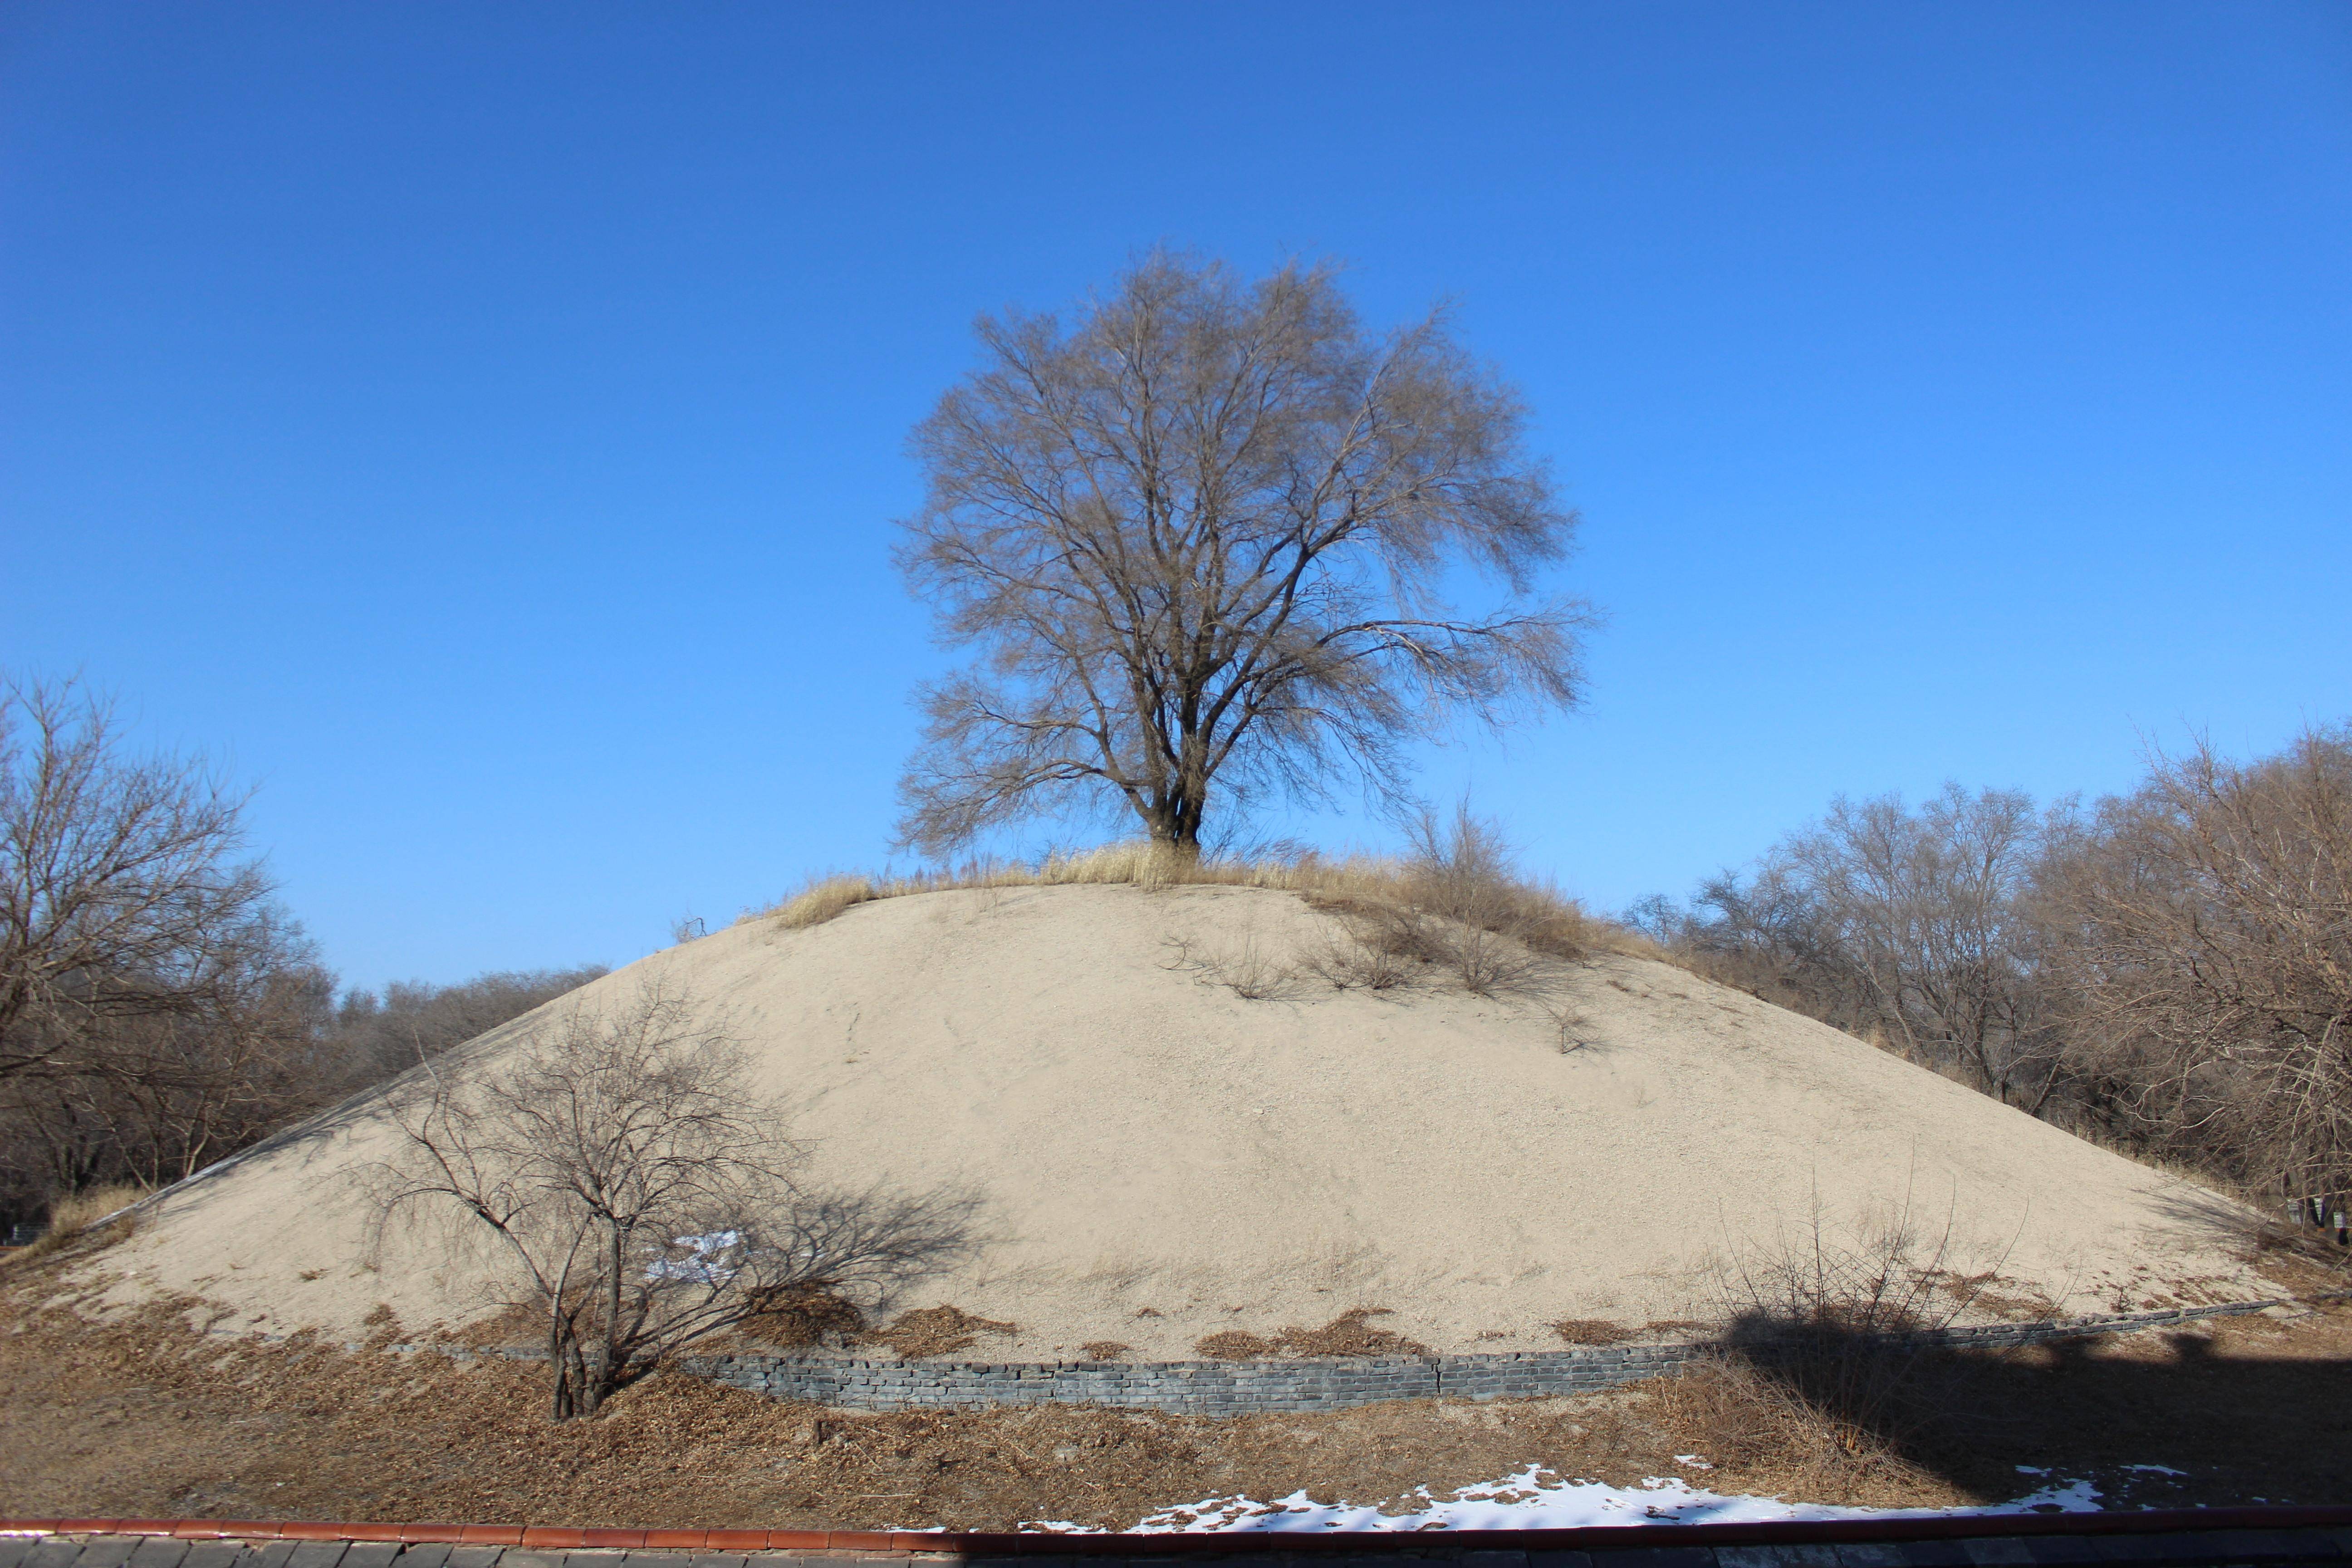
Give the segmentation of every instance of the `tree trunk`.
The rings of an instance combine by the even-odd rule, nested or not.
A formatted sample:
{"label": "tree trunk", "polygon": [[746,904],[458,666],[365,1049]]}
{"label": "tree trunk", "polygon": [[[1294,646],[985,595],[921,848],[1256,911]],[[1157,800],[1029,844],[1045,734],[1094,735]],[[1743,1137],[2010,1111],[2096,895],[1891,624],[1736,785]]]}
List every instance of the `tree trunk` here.
{"label": "tree trunk", "polygon": [[549,1354],[553,1381],[551,1407],[551,1418],[559,1423],[570,1419],[575,1411],[576,1382],[573,1370],[574,1362],[570,1328],[560,1301],[551,1304],[549,1332]]}
{"label": "tree trunk", "polygon": [[1202,855],[1200,836],[1202,814],[1197,805],[1181,800],[1143,815],[1154,847],[1166,849],[1180,864],[1196,864]]}

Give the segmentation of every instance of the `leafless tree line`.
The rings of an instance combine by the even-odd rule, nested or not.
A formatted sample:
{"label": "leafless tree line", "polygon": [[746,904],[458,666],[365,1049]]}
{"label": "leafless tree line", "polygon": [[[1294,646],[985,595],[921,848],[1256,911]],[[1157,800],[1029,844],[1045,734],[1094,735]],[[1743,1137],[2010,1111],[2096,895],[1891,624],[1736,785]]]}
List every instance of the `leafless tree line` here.
{"label": "leafless tree line", "polygon": [[54,1196],[124,1180],[152,1186],[184,1176],[286,1123],[547,1001],[602,971],[487,976],[457,987],[404,985],[344,995],[247,849],[241,822],[244,802],[198,761],[131,752],[110,703],[77,682],[0,681],[0,1226],[37,1219]]}
{"label": "leafless tree line", "polygon": [[1695,966],[1943,1069],[2024,1110],[2327,1213],[2352,1197],[2352,727],[2315,729],[2276,754],[2239,763],[2201,743],[2181,756],[2156,756],[2138,788],[2086,807],[2071,800],[2042,809],[2017,792],[1952,787],[1915,809],[1895,798],[1834,803],[1822,820],[1784,839],[1750,873],[1711,879],[1685,907],[1646,900],[1632,919]]}

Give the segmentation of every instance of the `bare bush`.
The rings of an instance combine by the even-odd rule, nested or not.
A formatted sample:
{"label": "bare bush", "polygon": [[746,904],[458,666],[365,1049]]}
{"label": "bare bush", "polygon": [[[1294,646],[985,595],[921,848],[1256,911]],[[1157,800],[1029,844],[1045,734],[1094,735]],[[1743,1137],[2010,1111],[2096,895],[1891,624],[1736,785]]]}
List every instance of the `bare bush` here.
{"label": "bare bush", "polygon": [[1558,891],[1531,884],[1519,876],[1498,824],[1472,813],[1465,801],[1445,817],[1426,810],[1412,826],[1412,854],[1384,879],[1309,896],[1318,907],[1337,917],[1338,929],[1307,956],[1308,967],[1337,988],[1390,989],[1430,972],[1441,972],[1471,994],[1549,995],[1561,978],[1557,960],[1582,960],[1600,944],[1600,928]]}
{"label": "bare bush", "polygon": [[1893,1212],[1837,1235],[1817,1205],[1806,1228],[1743,1246],[1718,1260],[1716,1281],[1724,1324],[1714,1353],[1654,1387],[1654,1406],[1668,1426],[1727,1467],[1748,1468],[1768,1460],[1799,1470],[1808,1487],[1842,1500],[1911,1463],[1908,1457],[1955,1415],[1963,1369],[1935,1338],[1978,1300],[1978,1286],[1994,1275],[1959,1276],[1948,1268],[1953,1240],[1950,1220],[1936,1230],[1920,1225],[1907,1196]]}
{"label": "bare bush", "polygon": [[1553,1005],[1547,1007],[1547,1015],[1554,1026],[1559,1051],[1563,1055],[1568,1055],[1594,1044],[1591,1017],[1578,1007],[1563,1005]]}
{"label": "bare bush", "polygon": [[1255,929],[1245,930],[1235,942],[1205,943],[1190,938],[1170,937],[1164,942],[1171,955],[1165,967],[1192,971],[1248,1000],[1272,999],[1290,994],[1299,975],[1299,967],[1276,954]]}
{"label": "bare bush", "polygon": [[959,1252],[966,1210],[952,1203],[813,1193],[793,1179],[802,1152],[785,1138],[781,1112],[751,1095],[740,1051],[716,1029],[695,1026],[683,998],[650,987],[610,1016],[574,1007],[531,1034],[503,1065],[463,1075],[423,1067],[398,1092],[393,1107],[404,1148],[370,1174],[384,1224],[416,1212],[488,1237],[517,1269],[547,1335],[555,1419],[588,1415],[678,1349],[815,1291],[878,1297]]}
{"label": "bare bush", "polygon": [[[1378,795],[1401,789],[1403,742],[1451,710],[1498,724],[1523,707],[1567,707],[1578,699],[1578,605],[1534,596],[1534,574],[1563,554],[1575,523],[1521,447],[1525,416],[1517,395],[1454,343],[1441,314],[1380,339],[1359,323],[1330,268],[1290,266],[1248,286],[1222,268],[1160,252],[1142,258],[1067,326],[1047,315],[981,320],[983,363],[913,433],[928,489],[897,557],[912,588],[934,603],[944,637],[978,650],[975,667],[924,689],[925,738],[902,783],[904,841],[936,854],[1020,816],[1076,807],[1134,814],[1152,840],[1188,858],[1201,854],[1213,796],[1323,798],[1332,779],[1352,774]],[[1488,574],[1505,591],[1502,608],[1467,616],[1442,593],[1459,564]]]}
{"label": "bare bush", "polygon": [[1384,993],[1411,985],[1424,963],[1427,945],[1405,910],[1379,908],[1342,911],[1318,938],[1306,945],[1299,958],[1301,968],[1341,992],[1354,988]]}
{"label": "bare bush", "polygon": [[1540,904],[1517,878],[1512,855],[1497,823],[1474,815],[1465,800],[1445,818],[1426,810],[1414,824],[1408,875],[1412,911],[1423,920],[1419,935],[1435,949],[1465,990],[1481,995],[1533,989],[1546,971],[1527,940]]}
{"label": "bare bush", "polygon": [[128,1180],[152,1186],[182,1178],[295,1121],[535,1006],[597,973],[485,976],[459,986],[393,985],[383,996],[354,990],[337,1007],[334,980],[299,926],[274,902],[268,879],[243,853],[242,803],[195,761],[131,752],[106,700],[70,682],[0,686],[0,1221],[53,1210],[84,1188]]}
{"label": "bare bush", "polygon": [[180,1177],[345,1091],[321,1035],[331,1002],[332,981],[298,926],[272,901],[270,882],[243,853],[242,802],[197,762],[130,751],[109,703],[75,682],[0,684],[0,1219],[39,1211],[89,1185],[131,1179],[151,1185]]}
{"label": "bare bush", "polygon": [[1834,805],[1823,821],[1782,841],[1747,879],[1726,873],[1704,884],[1688,910],[1652,898],[1629,911],[1630,922],[1678,963],[1933,1065],[2011,1104],[2108,1143],[2285,1205],[2306,1226],[2352,1203],[2352,728],[2313,730],[2278,754],[2234,763],[2201,743],[2185,757],[2153,756],[2141,787],[2082,812],[2068,801],[2042,813],[2015,792],[1947,790],[1914,812],[1892,798]]}

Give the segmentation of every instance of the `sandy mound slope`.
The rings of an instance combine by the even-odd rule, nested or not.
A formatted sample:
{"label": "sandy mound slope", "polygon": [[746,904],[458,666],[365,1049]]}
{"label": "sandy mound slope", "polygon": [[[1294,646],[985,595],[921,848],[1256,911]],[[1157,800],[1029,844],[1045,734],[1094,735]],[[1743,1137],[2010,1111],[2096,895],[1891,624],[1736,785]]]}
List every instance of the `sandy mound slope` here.
{"label": "sandy mound slope", "polygon": [[[2000,1268],[2007,1299],[2042,1294],[2071,1311],[2261,1294],[2234,1257],[2243,1212],[1815,1023],[1654,962],[1607,957],[1571,971],[1551,1007],[1440,990],[1344,994],[1312,979],[1255,1001],[1178,959],[1296,954],[1331,929],[1295,894],[1245,889],[1080,886],[935,893],[863,905],[807,931],[751,922],[651,957],[577,994],[618,1007],[652,976],[724,1013],[775,1093],[799,1099],[821,1176],[854,1183],[965,1184],[982,1196],[987,1245],[970,1267],[924,1283],[900,1307],[953,1306],[1021,1327],[964,1353],[995,1360],[1076,1357],[1086,1342],[1121,1342],[1141,1357],[1183,1358],[1204,1333],[1322,1325],[1352,1307],[1392,1310],[1379,1324],[1440,1351],[1559,1347],[1549,1321],[1604,1317],[1630,1326],[1706,1314],[1713,1256],[1809,1235],[1816,1208],[1842,1228],[1910,1199],[1931,1233],[1950,1226],[1955,1269]],[[268,1332],[314,1325],[347,1336],[383,1301],[413,1331],[480,1317],[489,1298],[478,1268],[399,1245],[370,1258],[365,1208],[349,1173],[390,1146],[381,1120],[364,1110],[209,1172],[164,1196],[137,1235],[92,1262],[147,1287],[193,1290],[238,1309],[235,1321]],[[529,1017],[467,1049],[490,1058],[533,1023]],[[1580,1048],[1564,1051],[1556,1008],[1578,1012]]]}

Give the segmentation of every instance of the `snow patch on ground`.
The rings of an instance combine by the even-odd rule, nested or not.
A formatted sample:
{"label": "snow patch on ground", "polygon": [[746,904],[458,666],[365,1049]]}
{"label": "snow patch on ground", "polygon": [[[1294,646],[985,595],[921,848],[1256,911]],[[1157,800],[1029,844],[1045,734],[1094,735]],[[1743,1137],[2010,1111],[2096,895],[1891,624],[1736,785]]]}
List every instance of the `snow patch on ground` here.
{"label": "snow patch on ground", "polygon": [[[2092,1481],[2050,1479],[2026,1497],[1983,1508],[1891,1510],[1787,1502],[1776,1497],[1722,1495],[1694,1488],[1678,1478],[1650,1478],[1636,1487],[1620,1488],[1595,1482],[1545,1479],[1543,1468],[1531,1463],[1524,1472],[1496,1481],[1470,1486],[1441,1500],[1420,1489],[1427,1506],[1388,1514],[1372,1506],[1316,1504],[1303,1491],[1267,1504],[1244,1497],[1213,1499],[1157,1511],[1134,1527],[1134,1532],[1279,1531],[1555,1529],[1670,1523],[1742,1523],[1772,1521],[1924,1517],[2099,1510],[2101,1493]],[[1075,1533],[1096,1532],[1067,1521],[1031,1521],[1024,1530]],[[2048,1472],[2020,1468],[2024,1474],[2047,1477]]]}

